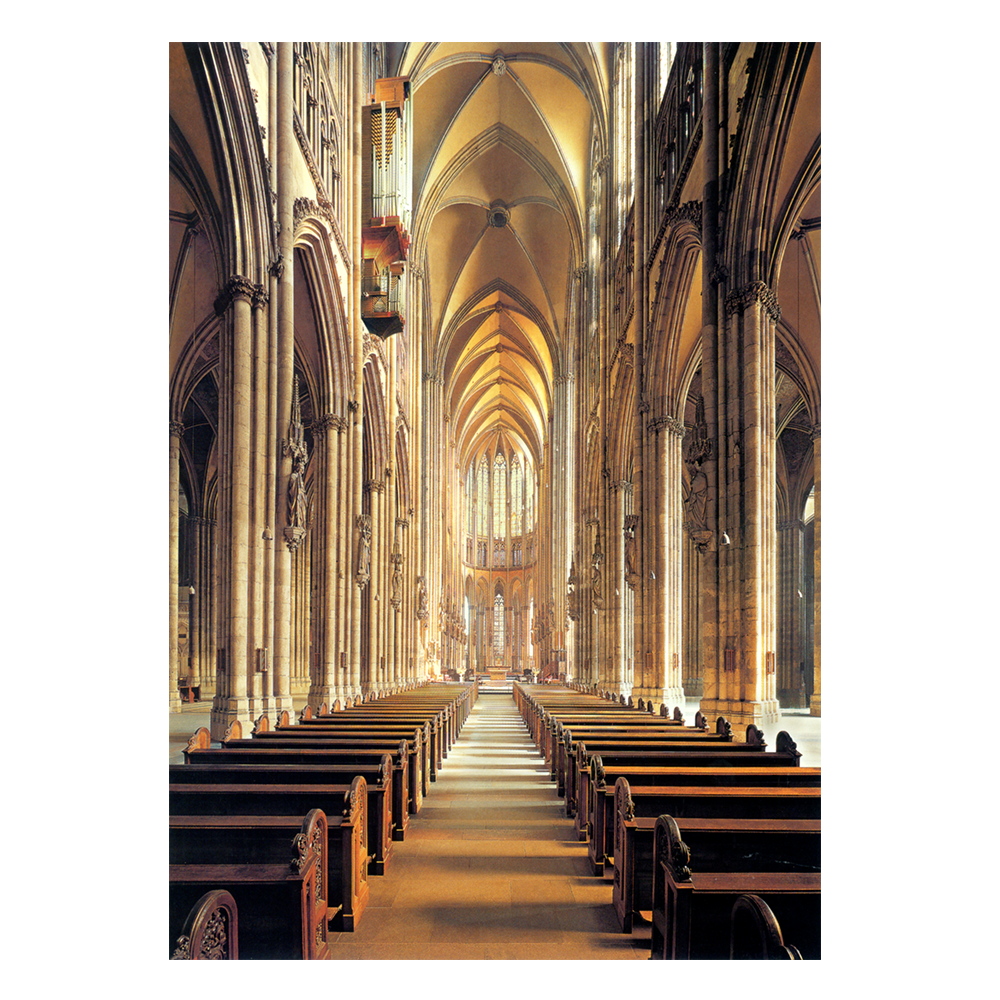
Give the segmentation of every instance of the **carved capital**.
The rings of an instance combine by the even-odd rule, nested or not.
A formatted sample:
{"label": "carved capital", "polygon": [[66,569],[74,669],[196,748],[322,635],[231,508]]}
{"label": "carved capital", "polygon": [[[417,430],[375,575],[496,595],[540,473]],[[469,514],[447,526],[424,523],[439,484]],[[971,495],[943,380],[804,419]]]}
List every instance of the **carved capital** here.
{"label": "carved capital", "polygon": [[214,308],[217,315],[222,317],[232,302],[242,299],[250,304],[253,300],[254,294],[261,289],[247,278],[241,275],[234,275],[227,283],[217,297],[214,303]]}
{"label": "carved capital", "polygon": [[279,249],[278,255],[274,261],[270,264],[269,271],[270,275],[280,280],[284,272],[285,264],[281,250]]}
{"label": "carved capital", "polygon": [[183,437],[184,431],[184,426],[182,422],[172,420],[169,422],[170,436]]}
{"label": "carved capital", "polygon": [[683,204],[669,208],[665,211],[664,218],[667,226],[675,225],[681,222],[690,222],[700,229],[702,221],[702,201],[690,201]]}
{"label": "carved capital", "polygon": [[663,419],[665,428],[675,436],[683,438],[686,432],[686,428],[684,422],[672,416],[665,416]]}
{"label": "carved capital", "polygon": [[732,292],[726,296],[725,304],[727,313],[732,314],[742,312],[756,304],[760,305],[775,323],[780,319],[781,312],[776,295],[763,281],[754,281]]}
{"label": "carved capital", "polygon": [[262,309],[267,306],[269,299],[269,295],[263,286],[255,286],[252,298],[252,307],[255,309]]}

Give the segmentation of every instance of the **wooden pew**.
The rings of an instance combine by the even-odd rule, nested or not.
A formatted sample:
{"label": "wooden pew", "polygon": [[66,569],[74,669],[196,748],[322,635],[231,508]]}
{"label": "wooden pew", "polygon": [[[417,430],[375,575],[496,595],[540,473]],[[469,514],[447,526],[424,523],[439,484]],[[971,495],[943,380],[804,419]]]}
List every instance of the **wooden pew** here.
{"label": "wooden pew", "polygon": [[[677,817],[696,816],[700,817],[731,816],[766,818],[819,818],[821,790],[810,776],[804,777],[805,786],[771,783],[786,779],[757,777],[753,785],[747,776],[741,777],[742,769],[733,768],[725,771],[732,776],[730,784],[664,784],[630,788],[635,816],[654,816],[666,813]],[[603,875],[605,863],[614,859],[606,854],[609,845],[613,849],[614,823],[614,789],[594,788],[594,811],[588,844],[588,853],[595,875]],[[713,778],[723,777],[721,769]]]}
{"label": "wooden pew", "polygon": [[[348,787],[341,784],[319,785],[245,784],[170,784],[169,789],[169,804],[172,821],[180,817],[301,817],[318,808],[326,815],[326,833],[330,849],[326,852],[327,872],[320,874],[327,893],[326,899],[334,913],[334,926],[336,930],[352,931],[363,914],[368,899],[367,794],[364,778],[356,777]],[[241,902],[241,920],[246,924],[245,904]]]}
{"label": "wooden pew", "polygon": [[[746,858],[766,859],[772,867],[780,865],[791,871],[820,871],[820,820],[771,819],[756,817],[698,817],[684,820],[684,835],[708,867],[716,868],[722,863],[732,865]],[[652,910],[655,816],[635,816],[630,784],[626,778],[618,778],[615,785],[613,854],[614,866],[612,900],[622,931],[630,934],[635,914]]]}
{"label": "wooden pew", "polygon": [[231,894],[225,890],[215,889],[204,894],[194,905],[189,912],[174,945],[171,960],[239,960],[237,906]]}
{"label": "wooden pew", "polygon": [[[169,903],[171,927],[206,894],[219,889],[240,900],[240,943],[243,959],[329,959],[328,932],[328,872],[332,869],[327,850],[327,818],[320,809],[312,809],[303,817],[268,817],[244,816],[240,828],[235,817],[226,831],[210,828],[197,832],[180,817],[171,818]],[[225,850],[227,842],[237,849]]]}
{"label": "wooden pew", "polygon": [[573,815],[581,802],[586,800],[586,773],[589,769],[589,755],[596,752],[625,753],[689,752],[696,754],[714,752],[713,748],[731,757],[738,757],[763,751],[766,745],[759,730],[748,731],[747,743],[732,743],[730,725],[725,719],[719,718],[714,735],[683,727],[667,732],[656,731],[620,733],[612,730],[563,730],[555,767],[556,792],[565,799],[567,815]]}
{"label": "wooden pew", "polygon": [[716,861],[717,869],[706,868],[693,848],[682,839],[683,820],[664,814],[657,821],[654,834],[654,868],[651,959],[728,959],[731,946],[729,929],[736,901],[743,895],[757,895],[765,902],[781,925],[795,928],[797,949],[804,959],[820,959],[821,875],[817,872],[789,871],[783,865],[754,871],[738,865],[732,854]]}
{"label": "wooden pew", "polygon": [[550,774],[557,783],[557,794],[564,795],[567,758],[565,753],[567,733],[571,740],[592,740],[598,737],[639,742],[685,742],[708,743],[732,742],[732,733],[728,722],[720,717],[713,732],[689,726],[670,720],[656,720],[634,724],[622,723],[616,720],[603,723],[582,720],[574,722],[572,717],[557,719],[544,743],[545,758],[550,767]]}
{"label": "wooden pew", "polygon": [[[392,855],[393,836],[392,813],[392,760],[386,753],[378,766],[353,763],[313,764],[308,756],[290,763],[261,763],[259,752],[246,754],[219,748],[199,756],[198,763],[170,765],[170,784],[230,784],[349,785],[356,776],[364,777],[367,789],[367,847],[371,857],[368,874],[382,875]],[[234,754],[242,757],[238,762],[232,759]]]}
{"label": "wooden pew", "polygon": [[[606,767],[646,767],[650,766],[693,767],[774,767],[797,766],[800,756],[791,741],[782,741],[783,752],[767,753],[761,733],[745,743],[701,744],[686,742],[635,744],[599,741],[596,745],[580,743],[577,748],[577,758],[570,770],[573,774],[577,795],[574,826],[579,839],[588,841],[594,818],[594,785],[606,785]],[[605,754],[610,763],[605,765]]]}
{"label": "wooden pew", "polygon": [[737,898],[732,910],[730,936],[730,960],[802,960],[802,955],[796,946],[785,943],[780,926],[772,910],[763,899],[752,893]]}
{"label": "wooden pew", "polygon": [[438,771],[442,763],[442,755],[436,734],[428,723],[414,720],[393,722],[351,717],[349,712],[309,717],[304,712],[299,723],[292,725],[279,724],[272,730],[254,731],[253,736],[263,736],[270,740],[286,737],[295,738],[330,738],[346,740],[407,740],[412,772],[410,785],[419,780],[422,796],[428,794],[430,782],[436,781]]}
{"label": "wooden pew", "polygon": [[[298,763],[308,754],[314,763],[351,763],[377,767],[387,752],[393,760],[393,786],[392,797],[393,839],[404,840],[410,813],[418,812],[422,802],[422,786],[418,775],[415,788],[411,783],[415,770],[409,742],[402,740],[395,744],[389,739],[362,739],[320,734],[310,737],[308,733],[292,737],[271,739],[267,732],[248,739],[241,738],[239,722],[233,722],[222,742],[222,749],[261,754],[260,763]],[[198,751],[212,749],[203,739],[194,746],[190,740],[184,754],[186,764],[199,761]],[[248,757],[237,760],[234,756],[231,763],[254,763]]]}

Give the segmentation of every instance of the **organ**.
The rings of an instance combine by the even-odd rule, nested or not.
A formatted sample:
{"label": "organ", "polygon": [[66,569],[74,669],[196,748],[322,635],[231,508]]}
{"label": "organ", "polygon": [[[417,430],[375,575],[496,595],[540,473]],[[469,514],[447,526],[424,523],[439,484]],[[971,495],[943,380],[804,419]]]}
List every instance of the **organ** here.
{"label": "organ", "polygon": [[370,332],[384,338],[402,331],[405,324],[405,265],[409,248],[410,192],[412,181],[412,118],[409,77],[378,79],[369,103],[363,107],[362,135],[366,150],[363,160],[362,193],[362,318]]}

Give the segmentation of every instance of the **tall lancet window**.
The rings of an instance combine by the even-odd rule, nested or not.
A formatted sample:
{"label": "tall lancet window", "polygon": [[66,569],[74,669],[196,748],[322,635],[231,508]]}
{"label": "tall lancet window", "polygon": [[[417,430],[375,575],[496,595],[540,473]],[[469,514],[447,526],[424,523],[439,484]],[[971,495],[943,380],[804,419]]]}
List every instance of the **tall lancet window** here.
{"label": "tall lancet window", "polygon": [[504,601],[502,593],[498,592],[495,597],[494,604],[493,645],[494,663],[503,663],[505,642],[505,626]]}
{"label": "tall lancet window", "polygon": [[478,500],[478,530],[481,535],[486,535],[488,531],[489,479],[489,468],[487,459],[484,454],[479,467]]}
{"label": "tall lancet window", "polygon": [[470,462],[467,474],[466,483],[466,499],[467,535],[471,536],[475,535],[476,482],[475,477],[474,465]]}
{"label": "tall lancet window", "polygon": [[523,477],[522,471],[519,459],[515,456],[512,460],[511,467],[511,536],[518,536],[522,534]]}
{"label": "tall lancet window", "polygon": [[617,45],[614,83],[616,99],[615,116],[615,173],[616,195],[616,227],[615,250],[620,243],[625,227],[625,223],[633,198],[633,126],[635,105],[633,75],[635,42],[624,42]]}
{"label": "tall lancet window", "polygon": [[528,475],[526,485],[526,496],[525,501],[526,517],[525,534],[534,530],[534,488],[533,477]]}
{"label": "tall lancet window", "polygon": [[493,515],[493,533],[495,539],[506,539],[505,523],[506,503],[506,463],[503,455],[497,454],[495,459],[493,472],[494,476],[493,495],[494,510]]}

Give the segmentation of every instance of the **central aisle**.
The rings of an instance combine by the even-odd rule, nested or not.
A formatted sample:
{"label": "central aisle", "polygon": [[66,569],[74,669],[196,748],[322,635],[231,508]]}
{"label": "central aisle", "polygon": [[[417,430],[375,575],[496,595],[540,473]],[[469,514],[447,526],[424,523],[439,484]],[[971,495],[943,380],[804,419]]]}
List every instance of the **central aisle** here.
{"label": "central aisle", "polygon": [[385,876],[369,878],[370,900],[356,932],[331,934],[332,959],[649,959],[649,932],[639,929],[631,936],[620,933],[611,904],[611,882],[591,875],[586,846],[574,838],[572,824],[509,694],[481,695],[417,816],[411,818],[406,840],[396,844]]}

